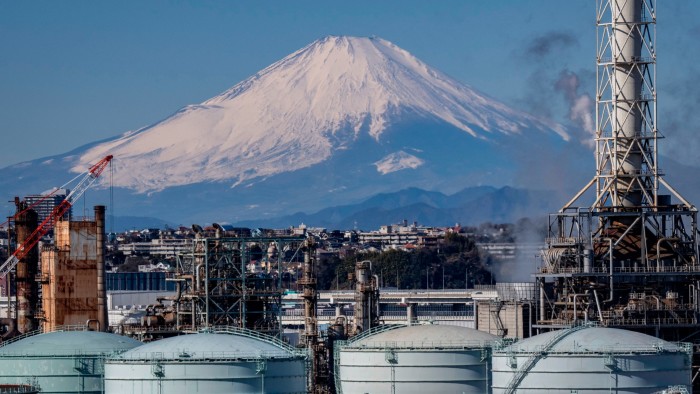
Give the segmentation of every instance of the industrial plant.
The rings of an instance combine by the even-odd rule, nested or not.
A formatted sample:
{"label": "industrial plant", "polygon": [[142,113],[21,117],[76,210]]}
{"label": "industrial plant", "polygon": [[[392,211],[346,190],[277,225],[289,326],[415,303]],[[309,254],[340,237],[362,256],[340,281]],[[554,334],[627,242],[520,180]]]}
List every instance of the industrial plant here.
{"label": "industrial plant", "polygon": [[[153,291],[110,292],[107,285],[105,206],[94,206],[94,217],[74,219],[70,208],[97,180],[113,159],[108,155],[70,183],[47,195],[15,200],[16,212],[10,219],[10,255],[0,268],[7,301],[0,323],[0,392],[33,393],[386,393],[689,393],[700,384],[700,323],[700,264],[698,260],[697,209],[665,180],[659,164],[656,98],[656,9],[654,0],[597,0],[596,172],[590,182],[556,213],[551,214],[541,264],[530,282],[471,285],[468,269],[462,271],[464,289],[445,289],[439,290],[431,287],[427,271],[423,290],[389,286],[373,260],[357,259],[347,278],[348,288],[331,290],[319,287],[320,237],[309,231],[290,233],[273,230],[235,228],[227,225],[191,226],[191,238],[158,246],[158,252],[175,259],[173,270],[162,275],[164,286]],[[410,239],[387,230],[371,239]],[[437,236],[419,239],[424,245],[440,244]],[[295,289],[284,282],[292,270]]]}

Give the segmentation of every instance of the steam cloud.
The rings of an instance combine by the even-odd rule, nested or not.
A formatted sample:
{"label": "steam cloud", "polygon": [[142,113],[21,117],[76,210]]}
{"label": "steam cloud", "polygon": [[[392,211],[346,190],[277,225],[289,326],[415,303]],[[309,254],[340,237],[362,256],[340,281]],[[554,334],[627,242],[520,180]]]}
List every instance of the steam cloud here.
{"label": "steam cloud", "polygon": [[561,60],[567,58],[566,54],[571,50],[579,46],[579,41],[573,33],[566,31],[550,31],[531,39],[523,48],[520,56],[525,62],[535,66],[533,71],[527,78],[527,97],[521,100],[521,104],[534,114],[552,119],[556,121],[566,120],[570,122],[568,131],[576,137],[581,143],[589,148],[593,147],[592,135],[595,131],[595,123],[594,112],[595,102],[592,96],[582,88],[595,86],[592,70],[575,72],[563,65]]}
{"label": "steam cloud", "polygon": [[562,93],[569,107],[568,112],[568,118],[587,133],[580,139],[585,145],[593,146],[593,141],[591,137],[595,132],[594,107],[595,103],[593,99],[589,94],[580,92],[580,77],[575,73],[568,70],[563,70],[560,74],[559,78],[554,85],[556,91]]}

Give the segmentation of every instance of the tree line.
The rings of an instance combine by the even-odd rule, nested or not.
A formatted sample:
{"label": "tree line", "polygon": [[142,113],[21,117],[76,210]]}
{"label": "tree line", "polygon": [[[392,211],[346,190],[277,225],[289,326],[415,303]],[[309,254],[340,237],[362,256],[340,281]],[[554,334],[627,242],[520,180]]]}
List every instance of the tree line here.
{"label": "tree line", "polygon": [[373,273],[379,278],[380,286],[401,289],[462,289],[480,284],[493,284],[493,277],[490,270],[492,262],[488,255],[480,253],[473,239],[454,233],[448,233],[437,248],[421,248],[410,251],[400,250],[391,250],[379,252],[362,252],[341,259],[335,256],[323,258],[318,262],[317,269],[318,288],[322,290],[341,289],[351,289],[356,261],[371,260]]}

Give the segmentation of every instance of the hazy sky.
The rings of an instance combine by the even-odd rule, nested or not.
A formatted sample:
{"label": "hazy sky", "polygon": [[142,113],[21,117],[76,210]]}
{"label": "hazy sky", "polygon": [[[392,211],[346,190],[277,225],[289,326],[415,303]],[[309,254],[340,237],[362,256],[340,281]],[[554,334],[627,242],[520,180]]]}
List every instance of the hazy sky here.
{"label": "hazy sky", "polygon": [[[64,152],[93,141],[111,137],[161,120],[185,105],[206,100],[286,55],[326,35],[378,36],[397,44],[430,65],[508,104],[565,122],[568,115],[567,96],[556,83],[564,77],[575,77],[581,84],[575,94],[593,94],[595,71],[595,0],[443,0],[434,2],[422,0],[281,1],[0,1],[0,133],[2,137],[0,167]],[[664,131],[687,135],[692,142],[671,145],[668,151],[686,154],[696,152],[700,145],[696,132],[700,119],[696,108],[700,103],[700,0],[659,0],[657,35],[660,127]]]}

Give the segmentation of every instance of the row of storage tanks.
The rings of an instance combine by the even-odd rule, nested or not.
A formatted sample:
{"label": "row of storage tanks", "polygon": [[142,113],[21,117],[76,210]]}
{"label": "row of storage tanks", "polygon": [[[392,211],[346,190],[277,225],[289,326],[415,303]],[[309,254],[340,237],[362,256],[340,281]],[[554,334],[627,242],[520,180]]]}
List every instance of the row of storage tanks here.
{"label": "row of storage tanks", "polygon": [[[487,333],[468,328],[443,325],[419,325],[415,326],[384,326],[337,345],[335,349],[336,384],[340,393],[568,393],[682,393],[690,390],[692,349],[690,344],[665,342],[654,337],[625,330],[588,326],[550,332],[513,343],[507,342]],[[308,358],[306,352],[292,347],[279,340],[241,329],[221,328],[199,333],[174,337],[144,344],[126,337],[102,332],[66,330],[33,335],[6,343],[0,347],[0,392],[87,393],[306,393]],[[3,385],[14,387],[17,391],[3,391]],[[33,387],[35,391],[18,391],[23,388]]]}

